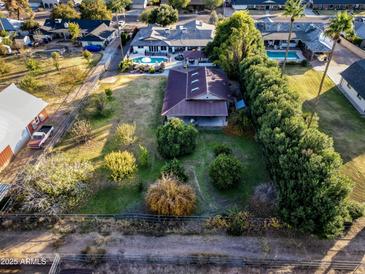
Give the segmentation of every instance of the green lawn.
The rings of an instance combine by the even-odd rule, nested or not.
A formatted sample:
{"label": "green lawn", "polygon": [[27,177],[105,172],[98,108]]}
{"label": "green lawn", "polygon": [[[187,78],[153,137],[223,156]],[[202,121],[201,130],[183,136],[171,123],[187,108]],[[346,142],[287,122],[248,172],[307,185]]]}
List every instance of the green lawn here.
{"label": "green lawn", "polygon": [[[325,82],[323,92],[318,105],[319,125],[322,130],[333,137],[336,149],[341,155],[344,162],[343,173],[351,177],[356,183],[352,196],[355,200],[365,202],[365,137],[365,119],[361,118],[356,110],[352,106],[348,100],[344,97],[328,77]],[[313,107],[313,99],[317,92],[322,74],[312,69],[295,66],[288,66],[288,76],[290,86],[297,91],[303,103],[303,109],[307,111]]]}
{"label": "green lawn", "polygon": [[[123,75],[104,80],[98,91],[102,93],[105,88],[112,88],[114,99],[111,104],[113,111],[110,117],[101,119],[93,117],[93,109],[90,105],[83,110],[82,118],[90,119],[93,129],[93,139],[87,144],[75,146],[71,136],[66,136],[61,145],[57,147],[57,152],[62,152],[74,159],[91,160],[97,169],[95,176],[96,188],[91,198],[76,212],[87,213],[118,213],[127,211],[140,212],[145,212],[144,195],[148,185],[156,181],[159,176],[159,171],[165,162],[158,154],[156,148],[156,128],[161,122],[160,113],[166,78],[156,77],[130,76]],[[195,188],[198,198],[198,206],[196,214],[203,214],[217,212],[221,212],[234,207],[243,208],[247,203],[247,199],[255,186],[268,180],[260,149],[252,137],[241,137],[224,135],[223,131],[200,131],[197,148],[193,154],[181,159],[189,177],[188,183]],[[135,177],[129,180],[125,186],[118,186],[110,182],[107,172],[103,169],[103,159],[106,154],[114,150],[123,149],[114,141],[113,136],[116,125],[123,122],[136,123],[138,139],[137,143],[145,146],[149,149],[151,156],[151,167],[144,169],[139,169]],[[231,147],[244,166],[243,178],[242,182],[237,189],[224,193],[219,192],[212,186],[208,176],[208,167],[213,158],[213,151],[214,145],[225,143]],[[137,145],[128,149],[134,152]]]}

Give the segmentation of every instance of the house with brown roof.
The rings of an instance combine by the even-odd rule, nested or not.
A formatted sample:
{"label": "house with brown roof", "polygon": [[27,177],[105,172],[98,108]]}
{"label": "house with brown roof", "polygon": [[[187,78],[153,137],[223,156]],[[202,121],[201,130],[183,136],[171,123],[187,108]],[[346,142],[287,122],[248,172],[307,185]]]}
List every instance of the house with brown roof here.
{"label": "house with brown roof", "polygon": [[216,68],[200,67],[179,67],[170,69],[168,79],[161,115],[165,116],[167,119],[178,118],[182,119],[187,123],[192,123],[201,127],[223,127],[227,125],[228,112],[230,102],[234,102],[234,97],[231,91],[228,79],[222,71]]}

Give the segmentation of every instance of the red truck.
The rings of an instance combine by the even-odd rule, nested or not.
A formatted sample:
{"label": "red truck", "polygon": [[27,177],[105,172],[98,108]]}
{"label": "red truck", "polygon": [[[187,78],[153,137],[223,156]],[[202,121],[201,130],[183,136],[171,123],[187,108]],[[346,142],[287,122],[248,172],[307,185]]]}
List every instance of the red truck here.
{"label": "red truck", "polygon": [[29,141],[27,146],[30,148],[35,149],[41,149],[47,140],[51,135],[54,129],[53,126],[49,125],[43,125],[41,128],[32,134],[30,141]]}

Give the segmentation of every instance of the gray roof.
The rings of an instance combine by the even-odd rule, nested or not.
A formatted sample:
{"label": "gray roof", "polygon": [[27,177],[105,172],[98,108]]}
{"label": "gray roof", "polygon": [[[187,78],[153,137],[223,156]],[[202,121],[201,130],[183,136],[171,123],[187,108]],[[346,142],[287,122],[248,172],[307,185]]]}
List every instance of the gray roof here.
{"label": "gray roof", "polygon": [[230,91],[228,79],[222,71],[217,69],[202,67],[191,67],[187,68],[181,67],[170,69],[162,110],[162,115],[169,116],[227,116],[228,114],[227,101],[232,100],[233,98]]}
{"label": "gray roof", "polygon": [[232,4],[235,5],[284,5],[286,1],[287,0],[232,0]]}
{"label": "gray roof", "polygon": [[365,0],[313,0],[313,3],[316,4],[334,5],[343,4],[347,5],[356,4],[365,4]]}
{"label": "gray roof", "polygon": [[11,188],[11,185],[2,183],[0,183],[0,201],[2,201],[8,194]]}
{"label": "gray roof", "polygon": [[[191,0],[188,5],[189,6],[200,6],[200,5],[204,6],[206,5],[206,1],[204,0]],[[169,1],[167,0],[161,0],[161,4],[169,4]]]}
{"label": "gray roof", "polygon": [[365,72],[365,59],[364,59],[354,63],[341,73],[342,77],[361,95],[361,97],[365,99],[365,82],[364,78]]}
{"label": "gray roof", "polygon": [[[331,50],[330,46],[326,44],[321,41],[321,36],[323,33],[325,25],[321,23],[296,22],[293,27],[292,40],[299,40],[304,43],[311,51],[315,53],[320,52],[328,52]],[[256,23],[257,28],[261,31],[264,40],[287,40],[290,28],[290,22],[271,22],[266,20],[264,21],[260,21]]]}
{"label": "gray roof", "polygon": [[85,36],[80,39],[80,41],[104,41],[110,37],[110,36],[117,30],[111,27],[110,27],[103,23],[103,24],[100,25],[95,29]]}
{"label": "gray roof", "polygon": [[166,28],[150,25],[139,30],[139,31],[131,43],[131,46],[199,46],[206,46],[213,38],[215,26],[207,24],[197,20],[193,20],[186,23],[178,25],[174,28]]}
{"label": "gray roof", "polygon": [[354,30],[357,36],[362,39],[365,39],[365,22],[357,22],[357,20],[354,24]]}

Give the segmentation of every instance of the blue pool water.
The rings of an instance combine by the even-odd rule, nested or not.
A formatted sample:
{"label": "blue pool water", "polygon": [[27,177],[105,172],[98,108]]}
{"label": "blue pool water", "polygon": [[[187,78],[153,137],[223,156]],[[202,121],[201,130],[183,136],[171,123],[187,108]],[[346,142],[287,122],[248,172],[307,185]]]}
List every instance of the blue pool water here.
{"label": "blue pool water", "polygon": [[[285,59],[285,52],[283,51],[267,51],[267,55],[270,59],[281,60]],[[297,54],[296,51],[290,51],[289,50],[287,59],[290,60],[300,60],[300,58]]]}
{"label": "blue pool water", "polygon": [[167,58],[163,57],[156,57],[150,56],[152,57],[137,57],[132,59],[133,61],[133,62],[141,64],[156,64],[164,62],[167,62]]}

